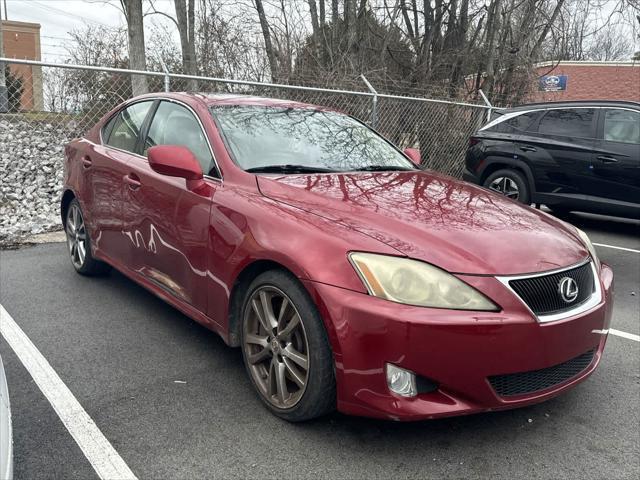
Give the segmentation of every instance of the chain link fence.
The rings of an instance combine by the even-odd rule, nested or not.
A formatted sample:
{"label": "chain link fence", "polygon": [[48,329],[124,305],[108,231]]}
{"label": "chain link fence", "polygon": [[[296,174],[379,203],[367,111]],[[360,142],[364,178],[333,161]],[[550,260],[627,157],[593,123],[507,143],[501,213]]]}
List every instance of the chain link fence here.
{"label": "chain link fence", "polygon": [[468,137],[483,124],[490,113],[492,106],[378,93],[363,76],[362,90],[345,90],[262,83],[154,72],[140,72],[128,70],[8,59],[0,59],[0,86],[5,85],[6,101],[0,101],[0,130],[0,243],[7,243],[23,235],[50,230],[58,227],[58,199],[62,182],[63,146],[73,138],[80,136],[112,108],[133,96],[132,84],[149,92],[176,91],[196,91],[210,93],[232,93],[285,99],[330,107],[353,116],[369,124],[401,148],[411,147],[420,149],[425,167],[457,177],[461,176]]}

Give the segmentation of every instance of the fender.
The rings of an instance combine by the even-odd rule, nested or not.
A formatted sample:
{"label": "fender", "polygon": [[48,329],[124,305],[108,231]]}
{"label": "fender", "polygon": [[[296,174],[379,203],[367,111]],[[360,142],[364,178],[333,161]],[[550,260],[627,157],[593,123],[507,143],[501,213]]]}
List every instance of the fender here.
{"label": "fender", "polygon": [[[72,198],[76,198],[80,202],[76,193],[73,188],[68,185],[65,185],[62,194],[60,198],[60,210],[61,220],[63,227],[66,220],[65,215],[66,217],[66,208],[71,201]],[[82,202],[81,207],[82,209]]]}
{"label": "fender", "polygon": [[[86,206],[82,197],[78,195],[74,188],[69,185],[65,185],[63,188],[63,192],[60,198],[60,205],[61,225],[64,227],[66,219],[65,217],[66,213],[66,207],[71,201],[71,199],[75,199],[79,204],[84,216],[85,226],[90,236],[93,234],[90,210],[86,208]],[[94,257],[99,254],[94,242],[91,242],[91,252]]]}

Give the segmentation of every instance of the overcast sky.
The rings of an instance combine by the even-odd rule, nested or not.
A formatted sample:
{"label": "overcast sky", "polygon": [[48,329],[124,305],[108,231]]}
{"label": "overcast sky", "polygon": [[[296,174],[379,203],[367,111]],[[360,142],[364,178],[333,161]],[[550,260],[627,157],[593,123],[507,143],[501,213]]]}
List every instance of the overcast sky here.
{"label": "overcast sky", "polygon": [[[9,20],[39,23],[41,27],[41,55],[44,61],[62,61],[66,57],[65,53],[64,44],[69,39],[68,32],[76,27],[81,27],[85,24],[104,25],[114,27],[126,25],[119,0],[0,0],[2,7],[2,18],[5,19],[4,2],[6,2]],[[159,15],[145,16],[145,30],[155,24],[172,26],[169,20]],[[154,4],[158,10],[174,15],[173,0],[154,0]],[[144,1],[145,8],[149,10],[149,5]]]}

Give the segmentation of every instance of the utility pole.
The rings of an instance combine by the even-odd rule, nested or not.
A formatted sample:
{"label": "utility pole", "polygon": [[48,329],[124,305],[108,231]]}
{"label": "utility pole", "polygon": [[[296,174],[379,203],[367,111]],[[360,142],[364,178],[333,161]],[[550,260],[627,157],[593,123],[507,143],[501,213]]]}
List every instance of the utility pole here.
{"label": "utility pole", "polygon": [[[0,113],[6,113],[8,110],[8,94],[6,85],[5,74],[5,66],[4,62],[0,62]],[[0,16],[0,57],[4,57],[3,40],[3,35],[2,20]],[[6,1],[5,3],[5,16],[6,14]]]}

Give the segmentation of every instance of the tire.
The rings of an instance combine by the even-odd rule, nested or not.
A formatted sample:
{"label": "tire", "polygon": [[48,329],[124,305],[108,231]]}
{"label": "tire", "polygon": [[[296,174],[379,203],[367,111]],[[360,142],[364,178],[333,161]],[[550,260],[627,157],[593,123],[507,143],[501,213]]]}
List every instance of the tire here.
{"label": "tire", "polygon": [[530,190],[525,176],[519,171],[511,169],[502,169],[494,172],[487,177],[483,182],[483,186],[502,194],[517,201],[528,205],[531,203]]}
{"label": "tire", "polygon": [[306,290],[294,276],[282,270],[271,270],[261,274],[253,280],[243,300],[241,334],[241,349],[247,373],[261,401],[274,415],[291,422],[306,421],[329,413],[335,409],[336,391],[333,357],[324,326],[317,309]]}
{"label": "tire", "polygon": [[79,202],[74,198],[70,203],[66,212],[64,226],[67,240],[67,244],[71,262],[76,271],[83,275],[91,276],[104,275],[110,271],[110,266],[103,262],[94,259],[91,252],[91,245],[84,218]]}

